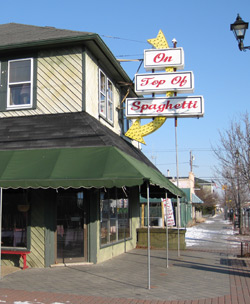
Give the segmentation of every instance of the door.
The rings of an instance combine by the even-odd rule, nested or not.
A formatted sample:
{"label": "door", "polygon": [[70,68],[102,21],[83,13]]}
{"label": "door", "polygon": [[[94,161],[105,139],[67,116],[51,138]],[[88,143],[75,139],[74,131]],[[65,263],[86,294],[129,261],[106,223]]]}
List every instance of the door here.
{"label": "door", "polygon": [[57,220],[56,247],[57,255],[56,263],[61,263],[80,262],[87,261],[87,241],[86,210],[86,206],[84,198],[84,195],[82,191],[66,190],[62,190],[58,193],[57,202]]}

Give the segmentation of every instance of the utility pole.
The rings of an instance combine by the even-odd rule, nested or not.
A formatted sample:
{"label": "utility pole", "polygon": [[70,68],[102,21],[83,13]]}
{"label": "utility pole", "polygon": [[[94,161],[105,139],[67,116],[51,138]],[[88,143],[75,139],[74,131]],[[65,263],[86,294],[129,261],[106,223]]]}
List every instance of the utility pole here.
{"label": "utility pole", "polygon": [[239,159],[240,155],[238,149],[237,149],[235,153],[236,163],[236,167],[237,185],[237,198],[238,220],[239,230],[239,234],[242,234],[242,212],[241,207],[240,190],[239,173]]}
{"label": "utility pole", "polygon": [[193,160],[195,159],[193,155],[192,156],[192,151],[190,151],[190,171],[193,172]]}

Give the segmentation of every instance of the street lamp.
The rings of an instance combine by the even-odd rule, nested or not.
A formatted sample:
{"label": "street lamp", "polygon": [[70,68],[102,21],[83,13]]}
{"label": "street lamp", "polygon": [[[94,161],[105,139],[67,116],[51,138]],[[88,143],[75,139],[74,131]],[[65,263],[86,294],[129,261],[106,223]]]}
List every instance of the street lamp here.
{"label": "street lamp", "polygon": [[248,49],[250,50],[250,46],[244,47],[243,41],[245,36],[246,31],[248,28],[248,22],[244,22],[238,13],[235,23],[234,21],[234,23],[230,25],[230,30],[233,31],[234,34],[236,39],[238,42],[238,44],[240,51]]}

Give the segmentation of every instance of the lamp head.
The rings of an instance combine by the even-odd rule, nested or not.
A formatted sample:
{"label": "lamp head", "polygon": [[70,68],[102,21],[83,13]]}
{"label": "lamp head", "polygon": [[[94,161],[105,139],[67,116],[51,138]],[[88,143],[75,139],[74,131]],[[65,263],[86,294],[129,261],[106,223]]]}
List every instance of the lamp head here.
{"label": "lamp head", "polygon": [[230,25],[230,30],[233,31],[234,34],[237,41],[238,41],[239,49],[242,50],[244,49],[244,45],[243,42],[245,35],[246,31],[248,28],[248,22],[244,22],[238,13],[236,20],[233,24]]}

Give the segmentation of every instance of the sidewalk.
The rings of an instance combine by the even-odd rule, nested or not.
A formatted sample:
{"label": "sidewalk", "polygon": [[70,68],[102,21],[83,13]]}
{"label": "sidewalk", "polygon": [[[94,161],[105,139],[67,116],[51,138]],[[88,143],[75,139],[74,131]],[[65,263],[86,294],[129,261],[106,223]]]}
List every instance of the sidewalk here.
{"label": "sidewalk", "polygon": [[[236,258],[240,251],[239,236],[230,237],[228,250],[218,250],[216,240],[208,240],[209,247],[195,248],[181,251],[179,258],[176,251],[169,251],[169,268],[166,267],[166,250],[151,250],[150,268],[151,290],[148,289],[148,267],[147,250],[141,249],[135,249],[103,263],[95,265],[84,265],[38,269],[28,269],[19,271],[6,275],[0,282],[0,303],[31,304],[35,303],[44,304],[60,303],[71,304],[81,303],[92,304],[96,303],[105,304],[113,303],[176,304],[250,304],[250,258]],[[232,253],[231,247],[231,241],[236,241],[236,245]]]}
{"label": "sidewalk", "polygon": [[13,273],[4,277],[0,283],[0,303],[7,303],[21,302],[36,303],[108,303],[145,303],[186,304],[217,303],[246,304],[250,303],[250,259],[237,259],[218,252],[208,252],[193,250],[182,251],[181,256],[177,257],[177,251],[169,251],[169,268],[166,268],[165,250],[151,250],[151,289],[147,290],[147,250],[136,249],[104,263],[96,265],[63,267],[43,269],[29,269]]}

